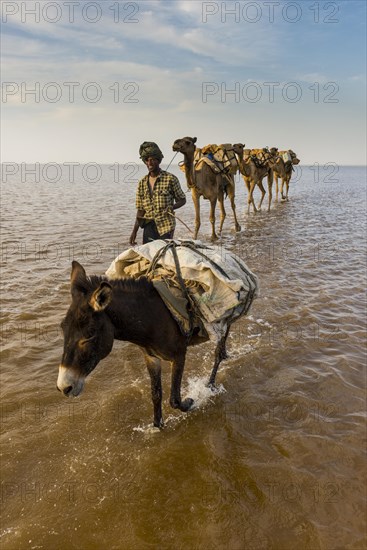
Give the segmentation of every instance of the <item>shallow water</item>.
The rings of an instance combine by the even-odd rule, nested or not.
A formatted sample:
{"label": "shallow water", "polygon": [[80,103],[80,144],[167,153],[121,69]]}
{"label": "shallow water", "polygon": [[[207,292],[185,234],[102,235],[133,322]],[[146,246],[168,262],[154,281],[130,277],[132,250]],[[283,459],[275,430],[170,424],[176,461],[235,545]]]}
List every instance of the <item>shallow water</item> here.
{"label": "shallow water", "polygon": [[[168,364],[163,370],[165,430],[153,430],[149,379],[139,350],[131,344],[116,341],[113,351],[92,373],[80,398],[65,400],[55,388],[62,351],[62,338],[59,325],[68,307],[70,263],[74,258],[81,262],[89,273],[103,274],[114,257],[125,248],[133,225],[135,184],[130,175],[114,183],[113,172],[106,165],[100,182],[89,183],[81,178],[72,183],[66,177],[55,183],[14,176],[2,185],[2,299],[1,428],[2,516],[0,544],[2,549],[205,549],[361,549],[366,547],[364,472],[366,328],[365,272],[366,258],[366,201],[364,168],[342,167],[331,177],[308,167],[299,168],[291,185],[289,202],[273,202],[271,210],[248,215],[243,181],[237,180],[237,209],[243,231],[235,235],[229,203],[222,239],[223,246],[239,254],[259,277],[262,293],[254,303],[248,317],[235,323],[229,338],[229,359],[222,363],[218,376],[219,391],[214,395],[205,388],[213,356],[213,345],[207,344],[189,350],[182,393],[196,399],[196,409],[187,415],[170,409],[168,401],[170,377]],[[202,241],[210,238],[207,201],[202,203]],[[187,204],[177,215],[192,228],[193,208],[189,194]],[[183,224],[177,223],[176,238],[192,236]]]}

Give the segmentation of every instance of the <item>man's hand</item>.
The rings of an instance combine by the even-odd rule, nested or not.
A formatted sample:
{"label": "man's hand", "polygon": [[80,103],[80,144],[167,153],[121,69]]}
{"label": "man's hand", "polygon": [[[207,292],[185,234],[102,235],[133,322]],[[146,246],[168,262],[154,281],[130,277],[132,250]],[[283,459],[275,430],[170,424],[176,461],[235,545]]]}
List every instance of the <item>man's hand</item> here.
{"label": "man's hand", "polygon": [[137,231],[134,229],[130,236],[129,243],[132,246],[136,245],[137,243],[136,241]]}
{"label": "man's hand", "polygon": [[138,221],[136,219],[131,235],[130,234],[129,244],[133,246],[137,244],[136,239],[139,227]]}
{"label": "man's hand", "polygon": [[184,196],[181,200],[180,198],[177,202],[176,201],[173,208],[176,209],[178,209],[182,207],[182,206],[186,204],[186,199]]}

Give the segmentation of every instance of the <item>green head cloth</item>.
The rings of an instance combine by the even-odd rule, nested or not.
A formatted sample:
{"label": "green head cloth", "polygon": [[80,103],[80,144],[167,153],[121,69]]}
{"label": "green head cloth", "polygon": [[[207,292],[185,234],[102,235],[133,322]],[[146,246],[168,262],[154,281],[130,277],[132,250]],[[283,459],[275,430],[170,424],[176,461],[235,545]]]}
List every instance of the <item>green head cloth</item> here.
{"label": "green head cloth", "polygon": [[144,163],[149,157],[153,157],[156,158],[161,162],[163,158],[163,155],[160,149],[156,143],[152,142],[146,142],[142,143],[139,149],[139,153],[140,157],[143,161]]}

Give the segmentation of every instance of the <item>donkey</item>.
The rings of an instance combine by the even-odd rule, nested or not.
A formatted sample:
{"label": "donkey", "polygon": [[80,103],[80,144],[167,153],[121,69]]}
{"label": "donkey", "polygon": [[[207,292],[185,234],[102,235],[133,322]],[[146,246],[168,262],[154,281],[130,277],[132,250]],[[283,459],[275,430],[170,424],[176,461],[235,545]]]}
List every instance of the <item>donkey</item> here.
{"label": "donkey", "polygon": [[[162,408],[161,360],[166,360],[172,363],[170,402],[171,407],[186,412],[192,408],[194,402],[192,398],[181,399],[181,383],[185,362],[187,346],[200,343],[208,339],[194,334],[190,340],[183,334],[152,283],[146,278],[108,280],[104,277],[95,276],[87,277],[85,270],[78,262],[72,261],[71,290],[72,302],[61,325],[64,336],[64,349],[57,381],[57,388],[66,396],[77,396],[82,392],[86,378],[95,368],[99,362],[111,352],[114,339],[128,341],[137,345],[142,349],[151,381],[151,390],[154,412],[154,427],[163,428]],[[215,359],[208,386],[214,388],[217,370],[221,361],[226,358],[225,344],[229,331],[229,325],[224,335],[218,341],[215,352]]]}

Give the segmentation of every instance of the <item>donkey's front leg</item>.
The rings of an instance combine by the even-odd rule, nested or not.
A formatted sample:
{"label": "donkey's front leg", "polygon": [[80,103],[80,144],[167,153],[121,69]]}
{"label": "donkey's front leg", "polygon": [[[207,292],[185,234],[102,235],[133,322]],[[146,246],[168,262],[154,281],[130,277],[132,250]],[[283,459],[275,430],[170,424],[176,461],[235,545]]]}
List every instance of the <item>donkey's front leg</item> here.
{"label": "donkey's front leg", "polygon": [[172,362],[172,372],[171,389],[170,404],[172,408],[180,409],[181,411],[186,412],[190,410],[194,402],[192,398],[187,398],[182,401],[181,398],[181,384],[182,378],[185,362],[185,355],[186,351],[175,358]]}
{"label": "donkey's front leg", "polygon": [[162,410],[162,396],[161,373],[161,363],[160,359],[145,353],[145,358],[147,367],[151,380],[151,392],[154,410],[154,426],[159,428],[163,427]]}

